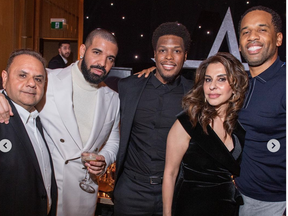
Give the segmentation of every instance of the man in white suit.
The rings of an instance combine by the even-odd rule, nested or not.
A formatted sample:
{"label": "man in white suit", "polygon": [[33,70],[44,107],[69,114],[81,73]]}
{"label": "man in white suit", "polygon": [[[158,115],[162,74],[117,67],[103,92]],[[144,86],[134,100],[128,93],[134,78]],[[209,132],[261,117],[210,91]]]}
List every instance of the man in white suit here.
{"label": "man in white suit", "polygon": [[91,162],[87,164],[89,172],[92,178],[99,174],[104,173],[107,167],[116,160],[119,144],[119,103],[118,94],[106,86],[102,83],[113,65],[118,51],[117,43],[113,35],[108,31],[101,29],[96,29],[89,34],[85,43],[80,46],[80,60],[63,69],[56,69],[52,72],[48,70],[48,82],[46,96],[38,105],[46,139],[50,149],[53,160],[58,190],[58,197],[57,216],[91,216],[95,214],[98,186],[94,181],[91,185],[97,191],[94,193],[89,193],[82,190],[79,186],[79,181],[84,178],[85,172],[80,157],[82,151],[98,151],[97,162]]}

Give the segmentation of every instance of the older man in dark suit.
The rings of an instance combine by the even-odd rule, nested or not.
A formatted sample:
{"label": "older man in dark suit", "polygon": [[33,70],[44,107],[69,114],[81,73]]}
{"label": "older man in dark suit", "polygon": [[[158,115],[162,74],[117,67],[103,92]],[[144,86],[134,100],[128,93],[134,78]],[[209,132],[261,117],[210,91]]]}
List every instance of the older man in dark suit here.
{"label": "older man in dark suit", "polygon": [[11,118],[9,124],[0,124],[0,195],[0,200],[1,206],[0,211],[0,215],[27,216],[44,216],[48,215],[52,216],[56,215],[57,195],[57,188],[54,174],[52,161],[48,147],[44,138],[43,132],[40,120],[38,116],[39,114],[34,107],[44,95],[44,89],[46,78],[45,64],[41,55],[34,51],[28,50],[19,50],[12,53],[8,61],[6,70],[2,70],[2,75],[4,91],[2,92],[8,100],[14,114]]}

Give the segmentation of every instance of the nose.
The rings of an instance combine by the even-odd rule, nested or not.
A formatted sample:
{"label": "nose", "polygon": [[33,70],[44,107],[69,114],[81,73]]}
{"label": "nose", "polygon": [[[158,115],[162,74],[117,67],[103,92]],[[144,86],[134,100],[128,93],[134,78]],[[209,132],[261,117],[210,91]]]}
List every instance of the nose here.
{"label": "nose", "polygon": [[256,30],[252,30],[249,35],[248,40],[252,41],[257,40],[259,39],[259,35],[257,31]]}
{"label": "nose", "polygon": [[105,68],[106,68],[107,60],[107,58],[103,56],[103,57],[100,58],[97,63],[101,66]]}
{"label": "nose", "polygon": [[217,88],[216,81],[212,81],[209,86],[209,88],[211,91]]}
{"label": "nose", "polygon": [[166,55],[166,59],[170,60],[173,59],[173,55],[172,51],[168,51]]}
{"label": "nose", "polygon": [[28,78],[27,82],[27,86],[32,87],[30,88],[34,88],[36,85],[36,83],[34,77],[29,77],[31,78]]}

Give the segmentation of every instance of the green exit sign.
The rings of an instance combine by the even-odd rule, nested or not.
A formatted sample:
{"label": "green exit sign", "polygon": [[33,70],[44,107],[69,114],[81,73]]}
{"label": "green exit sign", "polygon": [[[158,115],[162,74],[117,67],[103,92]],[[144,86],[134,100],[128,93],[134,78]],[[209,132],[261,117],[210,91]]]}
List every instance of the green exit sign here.
{"label": "green exit sign", "polygon": [[63,22],[51,22],[51,29],[62,29],[63,27]]}

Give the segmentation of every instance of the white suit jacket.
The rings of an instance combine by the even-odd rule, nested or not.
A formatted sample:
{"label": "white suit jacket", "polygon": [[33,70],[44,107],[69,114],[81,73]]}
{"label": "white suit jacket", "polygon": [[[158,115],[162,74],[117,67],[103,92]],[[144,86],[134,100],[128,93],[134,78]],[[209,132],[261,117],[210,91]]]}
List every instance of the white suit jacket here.
{"label": "white suit jacket", "polygon": [[107,165],[107,167],[116,160],[116,155],[118,151],[119,143],[119,101],[118,94],[106,86],[100,87],[98,89],[93,125],[90,136],[87,143],[83,149],[82,142],[73,109],[72,96],[72,68],[77,62],[63,69],[48,70],[48,83],[44,107],[40,112],[40,116],[44,129],[47,142],[52,156],[58,188],[58,197],[57,216],[94,216],[96,207],[98,186],[94,183],[91,184],[95,189],[97,193],[91,194],[83,191],[79,186],[79,181],[84,178],[85,173],[80,157],[82,151],[87,150],[93,151],[97,148],[100,155],[104,155]]}

